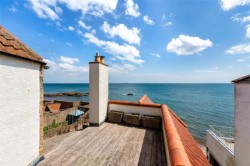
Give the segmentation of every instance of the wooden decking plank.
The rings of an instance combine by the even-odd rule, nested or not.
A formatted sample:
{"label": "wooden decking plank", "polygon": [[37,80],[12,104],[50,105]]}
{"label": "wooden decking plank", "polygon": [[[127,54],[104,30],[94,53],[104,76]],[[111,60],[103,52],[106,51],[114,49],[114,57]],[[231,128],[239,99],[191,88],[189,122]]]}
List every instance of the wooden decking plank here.
{"label": "wooden decking plank", "polygon": [[156,154],[157,156],[156,152],[157,144],[159,144],[159,142],[157,142],[157,131],[153,130],[151,131],[153,131],[152,142],[151,156],[150,163],[151,166],[155,166],[157,164],[157,160],[156,162],[157,158]]}
{"label": "wooden decking plank", "polygon": [[38,164],[41,165],[61,165],[85,165],[91,166],[99,165],[97,166],[106,165],[126,165],[130,166],[139,165],[166,165],[166,160],[165,156],[163,140],[162,135],[162,131],[156,130],[119,125],[105,122],[104,124],[99,127],[89,127],[81,131],[77,131],[54,137],[46,140],[45,143],[46,150],[45,153],[45,160]]}
{"label": "wooden decking plank", "polygon": [[129,156],[131,152],[132,147],[133,149],[134,139],[134,135],[136,134],[136,130],[135,129],[137,128],[131,127],[129,129],[128,127],[129,133],[129,134],[128,138],[125,143],[124,150],[123,150],[124,152],[120,159],[119,160],[117,164],[117,165],[121,165],[125,163],[129,163],[130,161],[128,160],[130,160]]}
{"label": "wooden decking plank", "polygon": [[136,146],[136,151],[134,157],[133,155],[133,160],[132,165],[138,165],[141,152],[142,152],[142,148],[143,142],[144,139],[143,139],[145,135],[145,130],[143,129],[141,129],[139,134],[137,138],[137,142],[138,142]]}
{"label": "wooden decking plank", "polygon": [[[107,126],[109,125],[105,125],[99,128],[97,127],[93,127],[92,129],[92,132],[90,132],[90,136],[86,136],[86,137],[81,133],[81,135],[76,134],[78,136],[71,140],[68,139],[67,146],[63,146],[65,147],[63,151],[64,151],[64,155],[61,155],[61,158],[52,162],[53,164],[57,164],[60,165],[68,163],[70,164],[70,159],[73,160],[73,158],[78,158],[78,155],[80,155],[76,152],[79,152],[81,145],[85,143],[85,138],[86,138],[86,142],[91,143],[91,140],[95,140],[95,135],[98,135],[97,131],[104,131],[101,129],[109,127]],[[88,129],[91,130],[91,128]]]}
{"label": "wooden decking plank", "polygon": [[127,129],[122,129],[126,132],[124,134],[120,136],[120,140],[119,144],[114,153],[111,159],[107,160],[104,164],[101,164],[104,166],[111,165],[109,166],[114,165],[118,165],[117,163],[119,162],[121,157],[124,153],[124,149],[127,141],[128,135],[129,137],[130,131]]}
{"label": "wooden decking plank", "polygon": [[143,142],[144,134],[146,134],[142,131],[145,129],[140,129],[139,127],[136,131],[138,132],[136,134],[135,132],[134,138],[135,136],[133,143],[133,147],[132,149],[129,157],[130,159],[128,163],[128,165],[138,165],[139,158],[141,150],[141,147]]}
{"label": "wooden decking plank", "polygon": [[89,137],[90,140],[85,142],[89,142],[88,144],[80,149],[79,148],[78,158],[76,158],[72,161],[74,164],[75,165],[88,165],[88,163],[92,161],[94,157],[97,157],[95,153],[93,152],[98,151],[101,146],[101,142],[106,141],[109,137],[112,130],[116,128],[114,127],[116,126],[109,124],[109,127],[107,127],[101,131],[96,133],[95,139]]}
{"label": "wooden decking plank", "polygon": [[147,130],[147,135],[146,133],[145,137],[148,137],[148,143],[146,152],[145,161],[144,165],[146,166],[150,166],[151,155],[152,145],[153,141],[152,143],[153,139],[153,134],[152,130]]}
{"label": "wooden decking plank", "polygon": [[157,156],[157,166],[158,166],[162,165],[161,161],[162,162],[161,158],[162,158],[161,150],[162,152],[161,142],[160,144],[161,139],[160,136],[161,138],[160,132],[158,132],[156,137],[157,139],[156,140],[157,144],[157,148],[156,152]]}
{"label": "wooden decking plank", "polygon": [[[55,165],[66,160],[67,159],[71,156],[69,151],[73,149],[75,147],[80,147],[80,146],[85,139],[93,137],[96,133],[96,130],[101,130],[106,127],[108,127],[106,124],[105,125],[99,128],[97,127],[93,128],[91,127],[86,129],[86,131],[79,131],[73,132],[71,137],[65,138],[65,140],[59,143],[58,143],[57,147],[51,150],[51,152],[47,152],[47,154],[45,154],[46,159],[45,162]],[[59,152],[64,152],[62,153],[57,153]],[[43,163],[44,162],[40,163],[43,164]],[[69,153],[68,155],[66,154]],[[67,156],[64,156],[65,155]]]}
{"label": "wooden decking plank", "polygon": [[[90,166],[93,165],[95,166],[100,164],[97,164],[100,159],[103,158],[104,155],[108,154],[108,150],[110,146],[114,141],[115,143],[115,140],[119,134],[118,129],[119,131],[119,126],[116,124],[112,124],[115,126],[114,130],[111,130],[106,133],[107,137],[106,138],[102,138],[101,142],[100,143],[99,145],[98,143],[98,147],[94,147],[94,149],[96,150],[92,151],[91,156],[92,154],[91,158],[86,165]],[[104,153],[102,152],[107,151]]]}
{"label": "wooden decking plank", "polygon": [[119,126],[116,127],[118,127],[115,134],[116,134],[116,136],[112,141],[108,143],[108,146],[107,146],[102,149],[104,152],[104,150],[106,151],[99,159],[96,163],[96,165],[106,165],[104,164],[107,160],[108,162],[112,157],[113,156],[117,154],[114,153],[119,146],[119,145],[123,140],[122,138],[126,130],[124,130],[124,128],[125,127],[117,125]]}
{"label": "wooden decking plank", "polygon": [[161,150],[161,161],[162,165],[166,165],[162,163],[166,163],[166,157],[165,153],[164,142],[162,133],[159,133],[160,137],[160,141],[161,145],[160,144]]}

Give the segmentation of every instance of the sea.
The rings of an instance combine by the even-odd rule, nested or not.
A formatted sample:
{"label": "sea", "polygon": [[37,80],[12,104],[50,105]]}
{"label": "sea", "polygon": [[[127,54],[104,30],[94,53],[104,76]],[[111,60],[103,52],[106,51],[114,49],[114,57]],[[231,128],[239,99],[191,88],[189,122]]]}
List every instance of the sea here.
{"label": "sea", "polygon": [[[168,105],[188,126],[189,130],[193,136],[199,143],[204,144],[206,135],[206,131],[209,129],[209,125],[233,127],[234,125],[234,93],[233,84],[150,84],[146,83],[140,84],[132,84],[128,83],[114,84],[110,83],[109,86],[109,99],[116,100],[120,100],[137,101],[145,94],[154,102]],[[45,84],[44,89],[45,93],[75,92],[89,92],[89,84]],[[84,101],[88,101],[88,96],[84,96],[82,97],[46,97],[45,100],[55,100],[77,101],[81,100]],[[133,92],[134,96],[129,96],[125,94]]]}

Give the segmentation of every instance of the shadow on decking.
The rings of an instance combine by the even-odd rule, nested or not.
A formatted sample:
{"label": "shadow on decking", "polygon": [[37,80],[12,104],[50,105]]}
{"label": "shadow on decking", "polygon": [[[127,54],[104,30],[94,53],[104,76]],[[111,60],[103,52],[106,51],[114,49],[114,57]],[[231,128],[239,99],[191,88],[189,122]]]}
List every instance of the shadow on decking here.
{"label": "shadow on decking", "polygon": [[146,129],[143,142],[141,151],[138,165],[141,166],[149,165],[154,166],[166,165],[166,161],[164,143],[162,132],[163,131],[159,130]]}

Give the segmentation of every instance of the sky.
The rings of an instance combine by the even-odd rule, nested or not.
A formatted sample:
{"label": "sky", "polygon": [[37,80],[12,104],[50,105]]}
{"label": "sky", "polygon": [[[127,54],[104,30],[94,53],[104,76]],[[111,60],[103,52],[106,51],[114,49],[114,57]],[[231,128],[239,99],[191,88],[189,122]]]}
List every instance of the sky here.
{"label": "sky", "polygon": [[227,83],[236,78],[250,73],[250,0],[17,0],[1,0],[0,7],[0,24],[8,30],[41,56],[50,67],[45,73],[44,83],[89,83],[89,62],[94,61],[94,57],[97,52],[105,57],[105,63],[109,65],[109,82],[114,83]]}

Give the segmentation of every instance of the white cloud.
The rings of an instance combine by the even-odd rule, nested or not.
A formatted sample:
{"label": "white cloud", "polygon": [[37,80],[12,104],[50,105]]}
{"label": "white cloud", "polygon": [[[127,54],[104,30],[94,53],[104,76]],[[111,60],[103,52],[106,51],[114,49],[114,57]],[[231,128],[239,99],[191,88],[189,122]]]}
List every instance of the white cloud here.
{"label": "white cloud", "polygon": [[56,13],[55,9],[53,9],[55,10],[51,9],[56,7],[56,1],[50,1],[46,0],[48,1],[36,0],[29,0],[31,4],[31,8],[35,11],[39,18],[44,18],[44,19],[48,18],[52,20],[57,20],[59,19],[59,15],[58,14],[60,13]]}
{"label": "white cloud", "polygon": [[246,26],[246,37],[249,38],[250,38],[250,24]]}
{"label": "white cloud", "polygon": [[16,7],[13,6],[9,8],[9,11],[14,13],[18,11],[17,10]]}
{"label": "white cloud", "polygon": [[163,23],[160,25],[166,27],[174,25],[172,21],[174,16],[173,12],[172,14],[171,12],[167,18],[166,14],[163,14],[161,18],[161,22]]}
{"label": "white cloud", "polygon": [[228,65],[227,68],[232,69],[234,67],[232,65]]}
{"label": "white cloud", "polygon": [[106,13],[111,13],[115,10],[117,6],[118,0],[81,0],[83,1],[75,0],[28,0],[30,3],[32,8],[40,18],[47,18],[53,20],[59,20],[59,15],[63,12],[61,8],[57,6],[59,5],[57,4],[62,4],[66,5],[67,8],[73,11],[81,11],[83,15],[89,14],[92,15],[100,17],[102,16]]}
{"label": "white cloud", "polygon": [[79,59],[77,58],[73,58],[62,56],[60,56],[60,62],[69,64],[73,65],[74,63],[78,63],[79,61]]}
{"label": "white cloud", "polygon": [[244,62],[246,60],[244,59],[237,59],[237,62]]}
{"label": "white cloud", "polygon": [[176,53],[178,55],[190,55],[197,54],[206,49],[212,46],[213,45],[211,41],[208,39],[204,40],[199,38],[199,37],[188,36],[184,35],[179,35],[179,37],[177,38],[172,38],[172,40],[168,43],[167,48],[166,46],[167,51]]}
{"label": "white cloud", "polygon": [[88,72],[88,68],[87,67],[79,66],[75,65],[75,62],[79,62],[79,59],[77,58],[73,58],[61,56],[60,57],[58,60],[48,59],[44,59],[44,60],[50,68],[49,68],[48,72],[56,73],[60,73],[69,74],[66,72],[77,73],[81,73]]}
{"label": "white cloud", "polygon": [[165,21],[166,17],[166,14],[163,14],[161,18],[161,21]]}
{"label": "white cloud", "polygon": [[174,24],[170,21],[167,22],[162,24],[162,26],[169,27],[167,26],[172,26]]}
{"label": "white cloud", "polygon": [[108,53],[112,55],[117,59],[130,62],[137,64],[141,64],[144,62],[141,58],[140,60],[140,54],[138,50],[133,46],[126,44],[120,45],[114,42],[106,41],[101,40],[99,39],[91,33],[85,33],[84,36],[87,40],[87,42],[92,43],[100,47]]}
{"label": "white cloud", "polygon": [[195,73],[217,73],[222,71],[214,70],[194,70]]}
{"label": "white cloud", "polygon": [[140,30],[134,27],[130,29],[127,28],[124,24],[120,24],[116,26],[111,27],[107,22],[104,22],[101,28],[103,31],[103,32],[108,34],[112,37],[118,36],[125,41],[131,44],[138,44],[139,46],[141,39],[139,35],[140,35]]}
{"label": "white cloud", "polygon": [[226,53],[231,54],[237,54],[250,53],[250,43],[242,43],[244,44],[240,44],[232,47],[227,50]]}
{"label": "white cloud", "polygon": [[109,69],[111,73],[125,73],[133,71],[135,68],[135,66],[131,64],[125,63],[123,64],[112,64],[110,65],[110,69]]}
{"label": "white cloud", "polygon": [[[250,23],[250,16],[241,17],[241,16],[239,13],[230,18],[234,21],[241,22],[242,23]],[[250,38],[250,24],[248,24],[246,27],[246,36],[245,34],[246,38]]]}
{"label": "white cloud", "polygon": [[83,1],[75,0],[58,0],[61,2],[65,4],[70,10],[77,11],[81,11],[84,15],[87,14],[88,14],[100,17],[101,16],[102,16],[106,13],[111,13],[115,10],[117,6],[118,0],[81,0]]}
{"label": "white cloud", "polygon": [[243,17],[238,13],[236,14],[232,17],[231,16],[232,21],[234,21],[244,23],[250,22],[250,16],[245,16]]}
{"label": "white cloud", "polygon": [[154,25],[156,23],[146,15],[146,16],[143,17],[144,22],[149,25]]}
{"label": "white cloud", "polygon": [[156,57],[159,58],[161,57],[160,54],[155,53],[151,53],[151,55]]}
{"label": "white cloud", "polygon": [[76,32],[78,35],[82,35],[83,33],[81,30],[77,29],[76,28]]}
{"label": "white cloud", "polygon": [[67,42],[66,43],[67,45],[71,47],[73,45],[71,43]]}
{"label": "white cloud", "polygon": [[195,70],[192,72],[199,73],[216,73],[221,72],[219,69],[219,67],[214,67],[213,69],[207,70]]}
{"label": "white cloud", "polygon": [[250,0],[219,0],[220,4],[222,8],[222,9],[226,11],[234,8],[238,6],[242,6],[250,4]]}
{"label": "white cloud", "polygon": [[87,26],[83,21],[79,20],[78,23],[78,25],[82,27],[83,29],[90,30],[91,28],[91,26]]}
{"label": "white cloud", "polygon": [[128,15],[135,17],[141,16],[140,15],[139,8],[138,4],[134,3],[133,0],[126,0],[126,9],[125,14]]}
{"label": "white cloud", "polygon": [[68,26],[68,30],[70,31],[74,31],[76,29],[74,27],[70,26]]}

